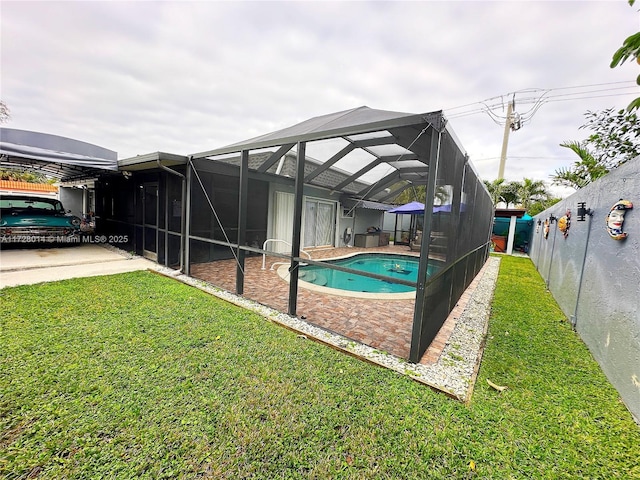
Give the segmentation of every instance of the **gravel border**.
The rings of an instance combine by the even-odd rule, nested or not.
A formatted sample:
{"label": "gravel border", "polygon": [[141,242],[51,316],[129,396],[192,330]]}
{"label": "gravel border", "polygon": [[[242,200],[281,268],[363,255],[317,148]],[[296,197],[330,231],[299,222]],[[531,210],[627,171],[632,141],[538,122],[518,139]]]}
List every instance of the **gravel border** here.
{"label": "gravel border", "polygon": [[323,329],[259,303],[218,288],[206,282],[182,274],[175,270],[160,266],[155,271],[165,276],[178,280],[243,308],[253,311],[271,321],[297,332],[300,337],[315,340],[374,364],[396,371],[460,401],[468,403],[471,398],[484,347],[493,294],[499,269],[500,257],[490,257],[480,273],[481,277],[461,315],[457,320],[453,330],[437,362],[429,365],[415,364],[396,356],[376,349]]}

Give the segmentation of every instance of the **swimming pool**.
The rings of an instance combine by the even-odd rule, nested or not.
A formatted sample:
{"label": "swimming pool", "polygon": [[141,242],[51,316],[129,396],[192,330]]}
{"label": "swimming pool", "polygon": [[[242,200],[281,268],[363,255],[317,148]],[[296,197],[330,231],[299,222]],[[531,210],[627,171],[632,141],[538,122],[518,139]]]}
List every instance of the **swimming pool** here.
{"label": "swimming pool", "polygon": [[[303,287],[326,293],[338,294],[342,291],[359,293],[351,296],[362,296],[376,298],[412,298],[415,293],[415,288],[410,286],[345,272],[315,265],[300,265],[299,278]],[[325,262],[344,267],[399,279],[416,282],[418,273],[419,258],[415,256],[393,254],[365,253],[339,259],[327,260]],[[429,264],[429,270],[433,271],[433,266]],[[392,294],[405,294],[396,296]]]}

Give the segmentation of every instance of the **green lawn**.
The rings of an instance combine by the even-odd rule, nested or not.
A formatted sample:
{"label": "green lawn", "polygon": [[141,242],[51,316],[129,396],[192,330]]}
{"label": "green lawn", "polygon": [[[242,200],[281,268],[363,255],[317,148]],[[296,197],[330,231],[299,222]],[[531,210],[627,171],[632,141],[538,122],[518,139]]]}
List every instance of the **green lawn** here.
{"label": "green lawn", "polygon": [[[529,259],[503,257],[486,347],[471,406],[466,406],[409,379],[302,338],[255,315],[178,282],[147,272],[72,280],[0,290],[0,478],[283,478],[423,479],[428,478],[551,478],[640,478],[638,450],[640,431],[582,342],[573,333]],[[501,394],[487,385],[486,379],[509,388]]]}

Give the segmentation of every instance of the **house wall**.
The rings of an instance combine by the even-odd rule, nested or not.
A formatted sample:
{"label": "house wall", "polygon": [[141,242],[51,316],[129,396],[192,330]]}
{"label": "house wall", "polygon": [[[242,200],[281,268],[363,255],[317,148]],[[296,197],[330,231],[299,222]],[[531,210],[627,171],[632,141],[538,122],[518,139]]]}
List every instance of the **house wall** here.
{"label": "house wall", "polygon": [[[575,326],[576,330],[633,415],[640,420],[640,174],[640,156],[584,188],[534,218],[534,231],[532,235],[530,256],[563,312]],[[620,199],[630,200],[635,206],[625,214],[624,230],[629,236],[624,240],[613,240],[605,228],[605,219],[611,208]],[[558,223],[551,224],[548,238],[544,238],[543,225],[537,226],[538,219],[543,223],[552,214],[560,219],[567,211],[571,210],[571,224],[566,239],[558,229]],[[586,206],[593,210],[593,215],[582,222],[577,221],[578,202],[586,202]]]}
{"label": "house wall", "polygon": [[[334,237],[334,245],[341,245],[341,239],[345,227],[350,225],[351,219],[343,219],[340,213],[339,194],[335,193],[319,188],[305,186],[303,194],[305,198],[314,198],[334,202],[336,206],[336,213]],[[290,186],[282,183],[271,183],[269,189],[269,198],[268,219],[267,226],[268,238],[275,238],[275,226],[277,219],[276,217],[277,213],[274,205],[277,192],[282,192],[294,195],[294,187],[293,182]],[[284,252],[288,249],[282,247],[276,248],[269,247],[266,249],[280,252]],[[290,221],[293,222],[293,217]]]}
{"label": "house wall", "polygon": [[382,218],[383,212],[378,210],[373,210],[356,208],[355,212],[354,233],[359,234],[367,233],[368,227],[373,227],[382,230],[383,224]]}
{"label": "house wall", "polygon": [[[351,208],[343,208],[342,205],[339,209],[337,235],[336,246],[342,247],[345,246],[353,246],[354,242],[354,236],[356,232],[355,226],[356,210],[351,211]],[[350,232],[350,237],[347,243],[345,243],[345,236],[347,229],[351,229]],[[343,216],[344,209],[350,213],[348,217]]]}
{"label": "house wall", "polygon": [[[348,245],[353,246],[354,235],[358,233],[366,233],[368,227],[374,227],[383,229],[383,211],[361,208],[355,208],[349,217],[343,216],[343,210],[351,211],[343,207],[339,201],[339,195],[323,189],[306,186],[304,187],[304,198],[312,198],[335,202],[336,206],[336,214],[334,246],[341,247],[345,246],[344,237],[346,228],[351,228],[351,238]],[[276,213],[274,205],[276,193],[279,192],[289,193],[293,195],[294,189],[293,185],[290,186],[279,183],[272,183],[270,186],[270,199],[268,227],[268,238],[274,238],[275,234]],[[285,252],[284,248],[279,248],[274,251]],[[270,247],[269,250],[275,250]]]}
{"label": "house wall", "polygon": [[59,198],[63,205],[66,210],[71,210],[72,214],[81,218],[84,212],[83,209],[83,205],[84,189],[76,188],[71,188],[61,187],[59,190]]}

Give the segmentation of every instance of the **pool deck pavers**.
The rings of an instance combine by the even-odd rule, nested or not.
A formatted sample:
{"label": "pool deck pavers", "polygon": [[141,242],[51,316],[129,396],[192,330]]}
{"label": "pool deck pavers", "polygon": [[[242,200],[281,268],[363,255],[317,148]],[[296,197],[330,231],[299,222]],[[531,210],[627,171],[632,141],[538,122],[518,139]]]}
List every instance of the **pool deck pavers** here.
{"label": "pool deck pavers", "polygon": [[[297,317],[317,326],[374,348],[407,359],[409,354],[415,299],[381,300],[329,295],[299,287],[297,299]],[[266,269],[262,270],[262,256],[245,258],[244,297],[283,312],[288,311],[289,283],[269,268],[273,263],[283,261],[277,257],[267,257]],[[191,265],[191,276],[208,282],[232,293],[236,291],[236,265],[234,260],[224,260],[216,262]],[[456,320],[460,317],[478,280],[473,281],[445,322],[419,363],[428,364],[436,362],[440,356],[455,325]],[[394,245],[380,248],[342,248],[318,249],[310,251],[313,260],[339,257],[356,253],[398,253],[417,256],[417,252],[411,252],[407,246]]]}

